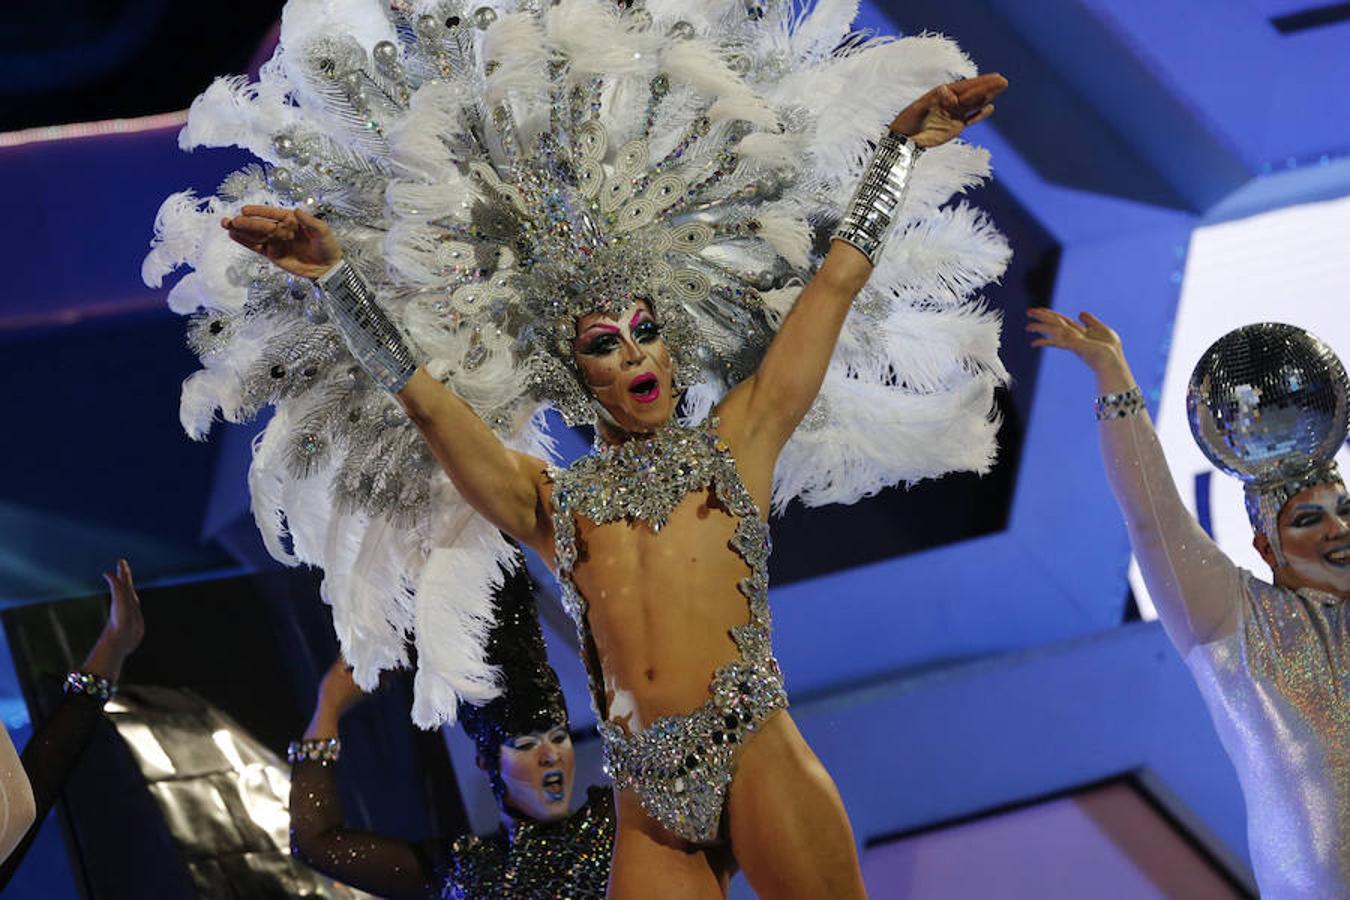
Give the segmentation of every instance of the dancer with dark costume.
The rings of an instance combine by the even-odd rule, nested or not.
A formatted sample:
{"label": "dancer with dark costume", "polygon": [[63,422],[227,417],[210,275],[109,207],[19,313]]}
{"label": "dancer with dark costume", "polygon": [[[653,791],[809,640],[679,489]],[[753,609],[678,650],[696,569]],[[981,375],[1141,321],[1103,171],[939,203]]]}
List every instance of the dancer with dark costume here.
{"label": "dancer with dark costume", "polygon": [[1028,329],[1037,335],[1032,344],[1066,349],[1085,362],[1096,378],[1101,446],[1108,477],[1126,522],[1134,551],[1164,627],[1198,683],[1223,744],[1238,773],[1247,807],[1249,847],[1261,895],[1270,898],[1342,897],[1350,894],[1350,577],[1350,496],[1333,458],[1346,439],[1350,388],[1341,361],[1321,341],[1290,325],[1264,324],[1237,329],[1215,343],[1197,364],[1187,400],[1192,431],[1205,454],[1219,469],[1243,479],[1254,545],[1273,572],[1270,583],[1234,566],[1189,514],[1177,490],[1118,337],[1104,322],[1085,312],[1078,323],[1050,309],[1032,309]]}
{"label": "dancer with dark costume", "polygon": [[[275,556],[322,565],[344,653],[361,684],[406,659],[401,644],[412,631],[420,653],[413,717],[427,725],[450,718],[453,696],[482,701],[494,688],[475,648],[503,531],[554,565],[582,640],[619,819],[611,894],[721,896],[738,865],[756,890],[772,896],[859,896],[863,890],[853,839],[838,791],[793,724],[769,637],[766,513],[772,504],[846,502],[887,485],[991,463],[999,322],[974,293],[1006,264],[1006,246],[980,214],[945,199],[986,173],[984,156],[953,139],[989,113],[1005,79],[981,75],[942,38],[870,39],[849,33],[852,5],[827,1],[800,15],[793,4],[648,4],[625,11],[587,0],[408,15],[409,5],[290,3],[279,56],[255,87],[219,82],[193,106],[186,143],[241,142],[271,165],[232,176],[218,201],[179,195],[162,208],[149,279],[186,260],[197,267],[169,296],[176,309],[198,309],[192,333],[205,367],[184,384],[183,423],[200,435],[217,409],[233,420],[276,405],[250,473],[257,519]],[[548,466],[537,413],[548,402],[571,423],[595,422],[598,451],[564,471]],[[220,246],[224,235],[277,265],[259,266]],[[224,232],[205,233],[206,216],[223,214]]]}
{"label": "dancer with dark costume", "polygon": [[105,703],[116,693],[117,682],[126,659],[135,651],[144,637],[144,620],[129,563],[123,558],[112,571],[102,573],[110,592],[109,620],[79,669],[68,674],[64,683],[62,700],[50,716],[36,728],[20,758],[15,755],[7,733],[0,729],[0,796],[3,800],[5,814],[0,831],[0,890],[7,886],[34,841],[48,812],[58,799],[74,766],[79,762],[94,733]]}
{"label": "dancer with dark costume", "polygon": [[498,594],[497,619],[487,643],[488,660],[501,667],[503,694],[482,707],[465,706],[461,721],[478,748],[478,764],[489,776],[501,811],[502,827],[492,835],[414,843],[346,828],[333,769],[340,754],[338,720],[364,696],[341,659],[324,675],[313,717],[302,741],[293,742],[288,754],[293,764],[291,790],[292,852],[313,868],[348,885],[387,898],[479,898],[600,898],[605,894],[614,834],[613,792],[603,787],[589,787],[586,801],[575,813],[570,810],[574,781],[574,755],[569,734],[567,710],[556,674],[550,667],[536,615],[532,582],[520,567]]}

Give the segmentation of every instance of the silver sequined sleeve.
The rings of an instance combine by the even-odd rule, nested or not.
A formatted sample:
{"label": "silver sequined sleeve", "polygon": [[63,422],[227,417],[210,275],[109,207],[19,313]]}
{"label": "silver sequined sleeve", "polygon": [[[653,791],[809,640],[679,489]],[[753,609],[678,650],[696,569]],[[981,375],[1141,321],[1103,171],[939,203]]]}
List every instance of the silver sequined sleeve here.
{"label": "silver sequined sleeve", "polygon": [[1239,571],[1201,528],[1180,498],[1148,412],[1104,420],[1098,425],[1103,458],[1110,485],[1121,510],[1148,590],[1172,641],[1183,653],[1196,644],[1215,640],[1233,632],[1241,583]]}

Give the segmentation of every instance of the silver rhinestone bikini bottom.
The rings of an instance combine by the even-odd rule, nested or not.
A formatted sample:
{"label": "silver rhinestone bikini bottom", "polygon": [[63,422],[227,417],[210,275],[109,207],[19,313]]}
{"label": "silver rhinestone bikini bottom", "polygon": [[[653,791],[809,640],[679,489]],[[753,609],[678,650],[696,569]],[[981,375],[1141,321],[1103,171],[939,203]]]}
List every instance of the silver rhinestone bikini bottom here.
{"label": "silver rhinestone bikini bottom", "polygon": [[598,728],[603,742],[605,770],[617,788],[634,790],[646,812],[673,834],[692,843],[703,845],[718,843],[721,818],[739,752],[771,714],[789,705],[777,661],[771,657],[759,666],[739,659],[717,669],[710,687],[711,698],[686,715],[661,717],[633,736],[612,723],[602,722]]}

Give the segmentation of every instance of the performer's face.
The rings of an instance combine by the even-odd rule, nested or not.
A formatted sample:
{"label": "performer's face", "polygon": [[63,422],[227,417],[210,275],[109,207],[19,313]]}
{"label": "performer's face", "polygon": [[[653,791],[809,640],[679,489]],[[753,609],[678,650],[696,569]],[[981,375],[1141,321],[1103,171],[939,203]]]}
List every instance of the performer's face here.
{"label": "performer's face", "polygon": [[[1350,598],[1350,495],[1343,484],[1329,483],[1308,488],[1289,499],[1281,510],[1278,520],[1280,542],[1287,564],[1276,571],[1276,581],[1289,588],[1310,587]],[[1268,543],[1258,536],[1256,546],[1273,567],[1274,559]]]}
{"label": "performer's face", "polygon": [[538,821],[552,821],[566,817],[570,810],[575,761],[573,747],[566,727],[560,725],[548,731],[514,735],[500,747],[500,772],[506,787],[505,800],[512,808]]}
{"label": "performer's face", "polygon": [[628,432],[649,432],[664,424],[672,415],[675,400],[672,389],[672,363],[660,329],[646,301],[637,300],[616,317],[594,312],[578,319],[574,351],[576,364],[592,394],[619,427]]}

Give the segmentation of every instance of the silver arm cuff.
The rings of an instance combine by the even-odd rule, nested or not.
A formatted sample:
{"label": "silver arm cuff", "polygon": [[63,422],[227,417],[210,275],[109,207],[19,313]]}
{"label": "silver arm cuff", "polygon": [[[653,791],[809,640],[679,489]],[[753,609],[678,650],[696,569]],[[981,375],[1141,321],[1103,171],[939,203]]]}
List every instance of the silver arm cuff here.
{"label": "silver arm cuff", "polygon": [[876,152],[864,173],[844,214],[832,237],[849,243],[865,255],[875,265],[895,217],[903,202],[915,163],[922,152],[921,148],[907,137],[888,130],[878,142]]}
{"label": "silver arm cuff", "polygon": [[374,292],[354,268],[344,259],[317,280],[327,302],[330,314],[356,360],[371,378],[388,392],[395,393],[403,388],[415,372],[417,364],[398,330],[376,301]]}

